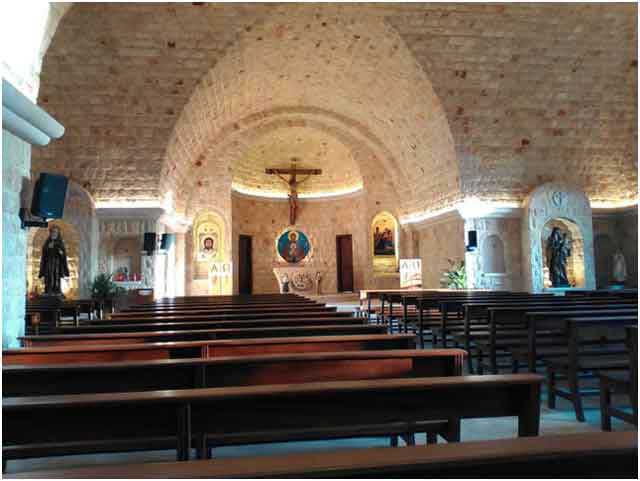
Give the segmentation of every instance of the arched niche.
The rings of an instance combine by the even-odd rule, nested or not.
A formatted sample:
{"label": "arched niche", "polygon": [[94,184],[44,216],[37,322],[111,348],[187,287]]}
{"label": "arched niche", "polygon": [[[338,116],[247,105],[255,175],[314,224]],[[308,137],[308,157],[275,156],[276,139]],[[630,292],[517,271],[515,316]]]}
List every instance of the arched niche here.
{"label": "arched niche", "polygon": [[199,294],[231,294],[233,287],[233,281],[231,265],[231,259],[228,242],[228,238],[230,231],[223,217],[215,211],[211,210],[199,213],[193,221],[190,238],[191,262],[191,286],[193,291]]}
{"label": "arched niche", "polygon": [[555,218],[550,220],[544,225],[541,235],[541,242],[543,269],[543,284],[545,288],[551,288],[552,284],[549,271],[546,246],[553,229],[557,227],[562,235],[566,234],[571,249],[571,253],[567,260],[566,268],[567,272],[567,276],[570,286],[583,288],[585,284],[584,253],[584,242],[582,234],[577,224],[569,220],[560,218]]}
{"label": "arched niche", "polygon": [[111,271],[115,273],[127,273],[130,277],[133,275],[141,275],[142,272],[141,257],[140,253],[141,249],[140,241],[139,237],[125,237],[114,241],[112,253],[113,267]]}
{"label": "arched niche", "polygon": [[480,252],[481,254],[482,272],[493,274],[502,274],[506,273],[504,249],[504,244],[501,238],[498,235],[492,234],[486,237],[482,243]]}
{"label": "arched niche", "polygon": [[612,265],[613,256],[616,250],[616,246],[614,241],[610,235],[606,234],[600,234],[595,236],[594,243],[595,267],[596,281],[597,289],[602,289],[608,287],[611,281]]}
{"label": "arched niche", "polygon": [[[76,228],[69,223],[59,220],[49,222],[49,228],[56,225],[60,230],[60,234],[65,246],[70,277],[61,279],[61,289],[66,298],[78,298],[80,294],[79,277],[79,267],[81,263],[81,241],[80,236]],[[41,228],[31,232],[27,262],[27,277],[28,281],[27,292],[31,293],[36,292],[42,294],[44,291],[44,281],[38,277],[42,253],[42,249],[49,235],[49,229]]]}
{"label": "arched niche", "polygon": [[399,263],[399,232],[398,223],[395,217],[389,212],[384,211],[375,215],[370,226],[370,242],[374,275],[386,275],[398,273]]}
{"label": "arched niche", "polygon": [[577,241],[581,237],[584,271],[584,283],[581,287],[588,289],[595,289],[595,270],[593,240],[592,214],[589,200],[583,191],[573,185],[562,183],[551,182],[542,185],[535,189],[525,200],[522,221],[522,243],[524,282],[524,287],[532,292],[540,292],[545,288],[544,283],[545,276],[544,271],[545,266],[543,254],[543,231],[549,222],[555,219],[560,220],[575,233]]}

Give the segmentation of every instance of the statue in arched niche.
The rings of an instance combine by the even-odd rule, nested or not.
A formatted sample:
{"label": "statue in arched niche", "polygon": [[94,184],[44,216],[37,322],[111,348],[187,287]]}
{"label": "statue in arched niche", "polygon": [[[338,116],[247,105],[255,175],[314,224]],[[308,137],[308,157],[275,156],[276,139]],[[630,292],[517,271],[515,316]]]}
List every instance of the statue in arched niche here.
{"label": "statue in arched niche", "polygon": [[568,237],[567,233],[561,234],[559,227],[554,227],[547,241],[546,252],[547,262],[549,270],[551,282],[553,287],[569,287],[566,265],[568,258],[571,254],[571,242]]}
{"label": "statue in arched niche", "polygon": [[52,296],[62,296],[61,285],[61,278],[70,276],[67,260],[66,249],[60,233],[59,227],[54,225],[49,228],[49,236],[43,245],[39,273],[39,278],[44,278],[45,288],[45,295]]}
{"label": "statue in arched niche", "polygon": [[613,255],[612,263],[613,265],[612,272],[612,276],[614,284],[619,285],[624,285],[627,277],[627,272],[626,263],[624,255],[619,247]]}

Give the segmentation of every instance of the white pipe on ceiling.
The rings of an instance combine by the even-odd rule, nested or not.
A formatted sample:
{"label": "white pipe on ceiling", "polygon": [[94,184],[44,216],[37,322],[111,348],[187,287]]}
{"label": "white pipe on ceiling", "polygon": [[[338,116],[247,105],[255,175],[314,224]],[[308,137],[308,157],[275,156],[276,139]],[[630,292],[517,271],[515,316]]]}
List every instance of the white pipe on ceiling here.
{"label": "white pipe on ceiling", "polygon": [[19,138],[32,145],[45,146],[50,142],[51,138],[28,122],[3,105],[2,108],[2,128],[13,134]]}
{"label": "white pipe on ceiling", "polygon": [[32,102],[5,79],[3,79],[2,84],[3,128],[31,144],[43,146],[48,144],[52,138],[61,138],[65,131],[65,128],[44,110]]}

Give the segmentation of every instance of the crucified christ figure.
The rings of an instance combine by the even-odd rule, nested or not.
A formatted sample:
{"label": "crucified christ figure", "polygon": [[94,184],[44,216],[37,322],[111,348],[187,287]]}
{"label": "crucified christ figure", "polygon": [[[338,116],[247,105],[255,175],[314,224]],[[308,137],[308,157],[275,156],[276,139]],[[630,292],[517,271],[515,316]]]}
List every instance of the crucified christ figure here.
{"label": "crucified christ figure", "polygon": [[[298,205],[298,187],[313,175],[320,175],[323,171],[320,169],[297,169],[295,163],[298,159],[292,158],[292,167],[287,169],[277,168],[271,168],[265,169],[265,174],[276,175],[288,185],[289,189],[289,198],[290,216],[289,214],[290,225],[295,225]],[[306,175],[302,180],[298,180],[297,175]],[[289,174],[289,178],[283,177]]]}

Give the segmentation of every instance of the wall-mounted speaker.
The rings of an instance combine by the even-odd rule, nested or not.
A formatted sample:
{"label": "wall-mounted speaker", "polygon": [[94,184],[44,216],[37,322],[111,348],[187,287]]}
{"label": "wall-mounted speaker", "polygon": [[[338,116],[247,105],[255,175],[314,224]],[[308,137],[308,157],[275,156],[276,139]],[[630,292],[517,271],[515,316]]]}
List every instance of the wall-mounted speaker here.
{"label": "wall-mounted speaker", "polygon": [[161,242],[160,249],[165,250],[169,250],[174,243],[175,241],[175,234],[169,233],[163,233],[161,237]]}
{"label": "wall-mounted speaker", "polygon": [[477,250],[477,231],[473,230],[469,231],[468,232],[468,240],[466,248],[467,251],[470,252]]}
{"label": "wall-mounted speaker", "polygon": [[157,240],[155,232],[146,232],[148,233],[144,233],[144,235],[143,250],[150,254],[154,252],[156,247]]}
{"label": "wall-mounted speaker", "polygon": [[61,175],[45,173],[41,173],[35,185],[32,199],[31,210],[32,215],[45,219],[58,219],[63,217],[64,206],[68,184],[68,178]]}

